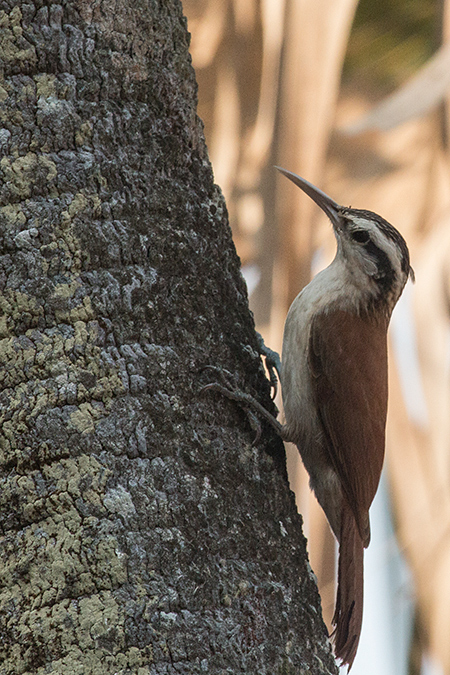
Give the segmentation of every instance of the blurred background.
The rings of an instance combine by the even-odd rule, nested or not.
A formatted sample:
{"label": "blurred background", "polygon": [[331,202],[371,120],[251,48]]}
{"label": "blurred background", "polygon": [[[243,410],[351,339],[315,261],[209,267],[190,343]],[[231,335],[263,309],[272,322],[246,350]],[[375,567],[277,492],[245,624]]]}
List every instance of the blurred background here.
{"label": "blurred background", "polygon": [[[216,180],[226,196],[235,242],[242,262],[257,326],[268,345],[280,352],[284,322],[289,305],[311,276],[333,259],[335,246],[331,227],[321,212],[302,192],[272,168],[278,164],[307,178],[343,205],[375,210],[397,227],[408,241],[417,282],[407,286],[392,319],[390,331],[390,390],[386,462],[382,482],[371,511],[372,542],[365,556],[365,609],[361,642],[351,675],[437,675],[450,673],[450,153],[449,144],[450,42],[450,0],[208,0],[183,0],[192,38],[191,51],[199,85],[199,106]],[[333,610],[336,553],[334,541],[321,511],[311,494],[296,448],[288,448],[289,476],[305,525],[311,564],[318,578],[325,620],[329,626]]]}

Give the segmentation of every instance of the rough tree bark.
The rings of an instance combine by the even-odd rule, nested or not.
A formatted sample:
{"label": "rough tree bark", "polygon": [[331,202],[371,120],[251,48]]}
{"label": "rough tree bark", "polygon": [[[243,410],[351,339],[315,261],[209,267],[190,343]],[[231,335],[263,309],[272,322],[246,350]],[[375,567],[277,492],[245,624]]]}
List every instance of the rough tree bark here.
{"label": "rough tree bark", "polygon": [[196,85],[188,54],[188,35],[179,0],[73,0],[0,1],[0,147],[0,362],[0,481],[0,673],[106,673],[336,673],[321,615],[319,597],[308,565],[301,523],[286,481],[283,447],[267,428],[258,447],[252,447],[253,433],[243,412],[226,399],[198,393],[210,374],[200,371],[205,364],[222,365],[237,374],[241,385],[270,406],[268,388],[257,350],[254,329],[220,190],[215,186],[196,109]]}

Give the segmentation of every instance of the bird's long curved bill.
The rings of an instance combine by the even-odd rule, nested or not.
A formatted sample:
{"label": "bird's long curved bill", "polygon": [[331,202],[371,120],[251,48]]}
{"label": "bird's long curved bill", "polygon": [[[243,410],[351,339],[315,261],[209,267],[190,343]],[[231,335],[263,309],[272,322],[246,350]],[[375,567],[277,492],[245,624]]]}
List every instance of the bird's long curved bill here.
{"label": "bird's long curved bill", "polygon": [[326,214],[330,219],[333,225],[338,225],[339,221],[339,211],[341,207],[325,193],[308,181],[294,173],[277,166],[275,168],[288,178],[312,199]]}

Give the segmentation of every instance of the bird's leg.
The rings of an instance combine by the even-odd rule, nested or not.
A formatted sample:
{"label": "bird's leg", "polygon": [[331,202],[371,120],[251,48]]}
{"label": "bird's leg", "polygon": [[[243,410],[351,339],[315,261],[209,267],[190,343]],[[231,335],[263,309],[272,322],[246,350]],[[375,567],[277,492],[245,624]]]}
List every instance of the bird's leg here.
{"label": "bird's leg", "polygon": [[[279,379],[281,381],[281,360],[279,354],[265,345],[264,340],[260,333],[256,332],[260,352],[265,358],[265,362],[269,375],[270,382],[273,389],[272,401],[276,397],[278,386],[278,381]],[[277,375],[279,376],[277,381]]]}
{"label": "bird's leg", "polygon": [[215,391],[236,402],[242,405],[246,412],[251,426],[255,430],[256,434],[253,444],[257,443],[261,435],[261,427],[257,415],[262,416],[276,431],[285,441],[286,439],[285,426],[280,423],[273,415],[252,396],[238,389],[234,378],[231,373],[221,368],[214,366],[205,366],[205,369],[214,371],[218,376],[221,382],[214,382],[207,385],[201,389],[201,393],[207,391]]}

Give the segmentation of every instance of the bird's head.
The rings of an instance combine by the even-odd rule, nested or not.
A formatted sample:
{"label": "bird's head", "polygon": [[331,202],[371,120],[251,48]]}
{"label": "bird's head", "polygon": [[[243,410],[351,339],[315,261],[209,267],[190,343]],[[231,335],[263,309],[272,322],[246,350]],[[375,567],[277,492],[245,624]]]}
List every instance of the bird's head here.
{"label": "bird's head", "polygon": [[406,243],[399,231],[380,216],[370,211],[343,207],[338,204],[322,191],[301,177],[284,169],[277,167],[281,172],[305,192],[324,211],[331,221],[337,241],[337,253],[335,259],[344,263],[350,275],[358,278],[358,283],[367,284],[367,292],[376,302],[385,306],[389,313],[399,298],[409,276],[414,281],[414,273],[410,263],[409,251]]}

